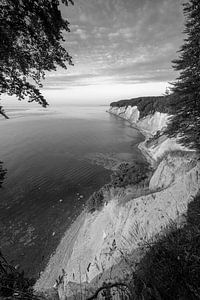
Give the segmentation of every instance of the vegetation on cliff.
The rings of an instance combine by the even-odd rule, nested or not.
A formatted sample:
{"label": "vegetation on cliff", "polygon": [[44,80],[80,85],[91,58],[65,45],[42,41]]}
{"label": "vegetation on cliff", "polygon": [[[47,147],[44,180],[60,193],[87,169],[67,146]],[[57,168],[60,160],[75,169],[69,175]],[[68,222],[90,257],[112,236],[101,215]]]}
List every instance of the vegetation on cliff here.
{"label": "vegetation on cliff", "polygon": [[[200,195],[197,195],[193,201],[189,204],[186,219],[185,225],[179,228],[175,221],[166,230],[165,234],[157,237],[156,241],[150,242],[142,247],[146,254],[133,272],[132,282],[127,284],[129,293],[127,299],[173,299],[200,299],[200,287],[199,283],[200,273],[200,223],[199,219],[200,209]],[[144,117],[157,111],[164,113],[174,114],[165,133],[170,137],[175,137],[178,135],[182,144],[200,151],[200,101],[199,97],[200,93],[200,49],[199,45],[200,39],[200,2],[197,0],[189,0],[184,6],[184,13],[186,17],[185,32],[187,36],[184,41],[183,45],[179,51],[180,55],[179,59],[173,61],[175,70],[180,71],[180,74],[173,86],[172,90],[172,94],[161,97],[149,97],[126,100],[111,103],[112,107],[131,106],[137,106],[141,113],[140,117]],[[159,138],[160,132],[152,139]]]}
{"label": "vegetation on cliff", "polygon": [[[143,299],[194,299],[200,299],[200,293],[199,279],[200,275],[200,237],[200,223],[199,219],[200,207],[200,194],[189,205],[187,215],[186,223],[183,228],[177,228],[176,224],[172,223],[171,227],[166,230],[166,234],[157,240],[156,243],[150,243],[144,246],[147,251],[147,253],[138,265],[136,272],[139,285],[134,281],[132,282],[133,294],[144,298]],[[149,291],[149,296],[144,297],[147,291]]]}
{"label": "vegetation on cliff", "polygon": [[169,125],[167,132],[169,137],[173,137],[179,134],[180,142],[192,148],[200,149],[200,4],[199,0],[191,0],[184,4],[184,12],[186,20],[185,28],[184,32],[186,37],[182,46],[179,51],[179,58],[173,61],[173,66],[175,70],[180,71],[180,75],[174,83],[172,89],[173,93],[176,97],[176,102],[171,102],[176,112]]}
{"label": "vegetation on cliff", "polygon": [[148,186],[150,175],[152,170],[150,166],[145,162],[134,162],[134,164],[130,164],[125,162],[120,164],[118,168],[112,174],[110,183],[105,185],[100,189],[92,194],[88,200],[86,204],[87,209],[90,213],[101,209],[106,202],[110,200],[108,195],[112,194],[116,192],[116,194],[123,191],[123,189],[127,188],[128,186],[133,187],[136,189],[140,187]]}
{"label": "vegetation on cliff", "polygon": [[199,284],[200,270],[200,222],[199,218],[200,210],[200,195],[199,195],[189,204],[184,227],[179,227],[176,222],[171,222],[171,225],[165,229],[165,234],[158,236],[153,240],[141,246],[141,251],[144,255],[140,262],[135,264],[133,260],[122,253],[129,270],[129,275],[123,280],[110,281],[104,283],[100,288],[96,290],[95,294],[87,299],[98,299],[97,297],[103,293],[110,296],[106,299],[112,300],[119,296],[119,299],[136,300],[142,299],[147,300],[166,300],[170,299],[175,300],[180,299],[184,300],[200,298],[200,288]]}
{"label": "vegetation on cliff", "polygon": [[[174,222],[171,227],[167,229],[165,235],[158,238],[156,242],[149,243],[143,246],[147,252],[146,254],[133,272],[133,277],[128,279],[126,283],[116,283],[116,285],[111,287],[107,286],[104,290],[108,290],[118,286],[123,286],[130,291],[126,295],[126,299],[184,299],[200,299],[200,289],[199,285],[200,271],[200,224],[199,220],[200,208],[200,196],[197,196],[189,206],[185,225],[180,229]],[[198,149],[200,145],[200,104],[199,100],[200,90],[200,66],[199,62],[200,58],[200,49],[199,45],[200,37],[200,4],[198,0],[190,0],[184,7],[184,12],[187,20],[185,32],[187,35],[185,42],[180,51],[181,55],[179,59],[174,61],[175,69],[182,72],[172,88],[173,94],[160,97],[143,97],[111,103],[112,107],[131,106],[137,106],[141,113],[140,118],[144,117],[157,111],[174,115],[166,132],[170,138],[179,135],[183,144]],[[139,184],[147,179],[148,167],[144,165],[140,166],[136,165],[132,166],[125,164],[114,173],[112,177],[111,183],[91,196],[87,204],[90,212],[103,206],[105,200],[104,195],[105,191],[112,186],[119,188],[124,188],[131,184]],[[0,296],[12,299],[14,297],[18,299],[33,299],[32,286],[33,282],[29,279],[25,278],[23,272],[19,272],[7,263],[3,256],[1,256],[0,289]],[[30,95],[30,101],[36,101],[45,106],[47,105],[46,101],[35,87],[30,85],[24,78],[19,80],[20,77],[15,76],[7,81],[6,77],[1,77],[4,81],[3,90],[12,94],[16,94],[20,99],[27,95]],[[32,76],[36,83],[40,85],[40,80],[44,75],[43,71],[54,68],[55,62],[63,66],[62,55],[56,62],[50,58],[48,68],[43,70],[39,70],[39,75],[33,73]],[[17,73],[20,69],[21,75],[31,75],[29,65],[22,64],[18,70],[18,66],[13,70]],[[111,291],[106,294],[107,299],[112,299]],[[66,61],[70,62],[70,56],[65,52]],[[0,164],[0,173],[4,178],[5,174],[1,170]],[[17,3],[26,5],[22,0]],[[59,30],[57,39],[61,39]],[[2,14],[6,12],[3,6]],[[65,26],[62,21],[59,26]],[[65,23],[66,29],[69,24]],[[12,45],[13,41],[8,40]],[[19,10],[23,16],[23,11]],[[58,49],[62,54],[62,49]],[[57,3],[55,0],[51,3]],[[7,70],[9,75],[9,67]]]}
{"label": "vegetation on cliff", "polygon": [[117,170],[111,175],[111,183],[113,187],[122,187],[124,188],[130,185],[137,185],[143,182],[148,179],[150,170],[150,168],[147,163],[140,163],[134,162],[134,164],[132,165],[125,163],[121,164]]}

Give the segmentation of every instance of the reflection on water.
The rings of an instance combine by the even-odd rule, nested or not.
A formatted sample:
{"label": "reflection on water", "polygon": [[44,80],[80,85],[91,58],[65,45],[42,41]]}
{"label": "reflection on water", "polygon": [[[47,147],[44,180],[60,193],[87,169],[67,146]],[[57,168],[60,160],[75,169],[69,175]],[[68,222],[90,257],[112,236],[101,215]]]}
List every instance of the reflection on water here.
{"label": "reflection on water", "polygon": [[128,126],[127,122],[105,113],[106,107],[62,107],[58,110],[52,109],[45,110],[41,108],[32,110],[25,109],[7,110],[10,120],[0,120],[0,157],[8,171],[5,182],[0,190],[0,229],[1,247],[8,259],[12,259],[14,264],[19,264],[31,275],[37,276],[40,270],[42,270],[49,256],[56,247],[66,229],[81,210],[90,194],[110,180],[111,171],[104,168],[104,164],[95,163],[87,157],[96,154],[107,157],[108,153],[115,157],[124,157],[124,154],[131,159],[135,160],[142,159],[139,152],[135,146],[142,138],[138,132]]}

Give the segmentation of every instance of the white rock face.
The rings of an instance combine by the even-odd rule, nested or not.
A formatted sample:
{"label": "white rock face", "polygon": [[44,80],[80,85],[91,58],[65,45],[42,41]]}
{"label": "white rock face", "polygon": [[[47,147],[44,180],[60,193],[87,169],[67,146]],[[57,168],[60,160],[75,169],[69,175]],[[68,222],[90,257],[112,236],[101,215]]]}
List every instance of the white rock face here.
{"label": "white rock face", "polygon": [[149,115],[142,119],[137,122],[137,126],[141,129],[147,133],[149,133],[152,135],[154,135],[158,130],[160,131],[164,129],[166,127],[170,116],[169,115],[165,113],[156,112],[152,115]]}
{"label": "white rock face", "polygon": [[177,219],[187,212],[187,207],[199,190],[200,182],[200,163],[193,160],[181,158],[176,158],[169,155],[160,165],[153,176],[150,184],[151,188],[168,187],[160,191],[131,200],[123,205],[119,204],[119,198],[113,198],[108,204],[104,206],[103,210],[92,215],[88,215],[79,233],[74,246],[73,251],[67,265],[62,267],[66,268],[68,275],[66,279],[65,287],[69,281],[79,282],[81,277],[82,282],[89,281],[121,260],[121,251],[128,253],[138,248],[139,246],[152,238],[173,221],[177,221]]}
{"label": "white rock face", "polygon": [[176,138],[168,138],[165,136],[163,136],[155,142],[152,146],[148,147],[147,148],[145,141],[140,147],[146,148],[145,149],[148,153],[155,161],[161,157],[162,157],[165,152],[176,151],[190,151],[190,150],[178,143]]}
{"label": "white rock face", "polygon": [[149,115],[141,119],[139,119],[140,115],[140,113],[136,106],[131,107],[131,106],[126,107],[124,106],[119,108],[115,107],[110,107],[109,112],[127,120],[132,124],[134,124],[138,126],[138,128],[144,131],[149,134],[153,135],[159,130],[161,130],[167,126],[168,121],[170,117],[168,114],[157,112],[151,115]]}
{"label": "white rock face", "polygon": [[124,106],[119,108],[117,107],[111,107],[109,110],[109,112],[122,118],[127,120],[131,123],[133,124],[138,122],[140,114],[139,109],[138,111],[137,106],[133,106],[133,107],[130,106],[126,107]]}
{"label": "white rock face", "polygon": [[157,168],[150,181],[149,186],[149,187],[152,191],[169,187],[170,185],[182,176],[191,170],[194,166],[195,162],[192,156],[188,154],[187,156],[174,156],[173,154],[169,154],[162,160]]}
{"label": "white rock face", "polygon": [[[126,107],[116,108],[118,107],[111,107],[109,112],[125,119],[129,121],[131,124],[136,125],[138,129],[142,131],[147,138],[152,137],[157,131],[161,131],[165,129],[169,121],[170,115],[164,113],[156,112],[141,119],[139,119],[140,113],[137,108],[137,106],[132,107],[128,105],[127,109]],[[145,142],[140,144],[140,148],[143,152],[145,154],[151,158],[156,161],[160,157],[167,151],[172,151],[177,150],[188,151],[188,149],[177,143],[177,138],[168,138],[165,136],[160,137],[154,144],[149,147],[147,147]]]}

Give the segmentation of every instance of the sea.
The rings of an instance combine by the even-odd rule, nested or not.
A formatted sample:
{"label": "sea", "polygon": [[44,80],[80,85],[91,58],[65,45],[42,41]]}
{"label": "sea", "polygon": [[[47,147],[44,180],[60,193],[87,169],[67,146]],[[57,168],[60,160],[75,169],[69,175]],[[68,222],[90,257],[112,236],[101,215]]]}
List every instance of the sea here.
{"label": "sea", "polygon": [[54,252],[66,230],[85,207],[86,202],[90,195],[105,184],[109,183],[112,172],[108,162],[120,158],[135,161],[144,159],[136,146],[143,140],[143,136],[126,121],[107,113],[108,106],[93,106],[85,105],[75,106],[69,105],[45,109],[38,107],[30,108],[21,106],[7,108],[7,113],[11,119],[0,118],[0,160],[7,171],[0,193],[0,249],[8,262],[20,270],[24,270],[27,276],[37,278]]}

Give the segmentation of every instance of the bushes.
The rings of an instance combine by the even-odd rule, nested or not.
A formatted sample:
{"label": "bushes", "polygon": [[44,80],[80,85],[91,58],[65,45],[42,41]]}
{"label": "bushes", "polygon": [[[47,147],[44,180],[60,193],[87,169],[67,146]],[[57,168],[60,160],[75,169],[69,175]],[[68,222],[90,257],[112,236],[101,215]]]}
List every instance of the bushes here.
{"label": "bushes", "polygon": [[88,200],[86,204],[87,210],[92,213],[93,212],[100,209],[104,204],[105,200],[104,199],[103,188],[100,189],[96,192],[93,193]]}
{"label": "bushes", "polygon": [[94,192],[90,198],[88,200],[86,204],[87,209],[89,212],[93,212],[102,208],[105,202],[109,201],[109,195],[112,189],[116,191],[116,190],[120,190],[125,188],[130,185],[131,186],[136,186],[141,184],[145,185],[144,184],[149,177],[149,174],[151,170],[147,163],[143,162],[137,163],[139,162],[134,162],[134,165],[130,165],[129,163],[121,163],[117,170],[111,175],[111,181],[110,183],[105,185],[100,189],[96,192]]}
{"label": "bushes", "polygon": [[140,183],[145,181],[148,178],[150,169],[147,163],[139,163],[135,162],[134,165],[130,165],[127,163],[125,163],[121,164],[117,171],[114,172],[111,176],[111,184],[115,187],[125,187],[129,185],[136,185]]}

